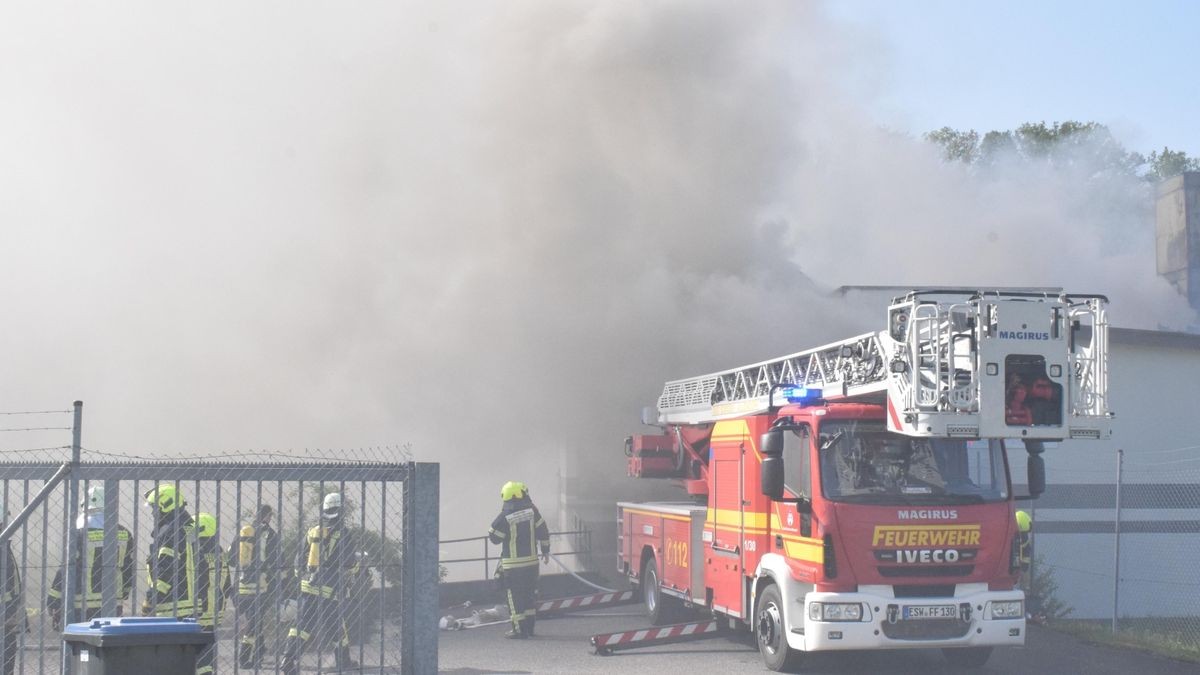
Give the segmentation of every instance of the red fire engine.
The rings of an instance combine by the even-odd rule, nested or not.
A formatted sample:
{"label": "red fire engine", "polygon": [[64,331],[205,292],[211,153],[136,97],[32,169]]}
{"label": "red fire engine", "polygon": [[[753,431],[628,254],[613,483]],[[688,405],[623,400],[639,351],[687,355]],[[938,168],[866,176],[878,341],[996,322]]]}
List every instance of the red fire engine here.
{"label": "red fire engine", "polygon": [[807,651],[941,647],[951,664],[982,666],[995,646],[1024,644],[1025,596],[1019,587],[1014,498],[1004,439],[1020,439],[1028,452],[1028,489],[1034,498],[1044,489],[1044,441],[1109,438],[1106,299],[1101,296],[917,290],[891,301],[886,329],[761,363],[667,383],[658,401],[658,433],[626,439],[629,475],[674,480],[687,492],[688,502],[619,503],[619,569],[639,587],[651,620],[663,624],[679,607],[700,607],[726,619],[731,627],[753,630],[766,665],[774,671],[793,667]]}

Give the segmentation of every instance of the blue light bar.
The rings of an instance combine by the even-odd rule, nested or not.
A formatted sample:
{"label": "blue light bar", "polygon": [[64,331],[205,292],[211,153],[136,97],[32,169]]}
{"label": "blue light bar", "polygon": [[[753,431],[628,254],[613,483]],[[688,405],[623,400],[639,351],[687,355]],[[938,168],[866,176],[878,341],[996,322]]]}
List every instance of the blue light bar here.
{"label": "blue light bar", "polygon": [[818,388],[804,387],[788,387],[781,390],[789,403],[807,403],[815,401],[821,398],[822,391]]}

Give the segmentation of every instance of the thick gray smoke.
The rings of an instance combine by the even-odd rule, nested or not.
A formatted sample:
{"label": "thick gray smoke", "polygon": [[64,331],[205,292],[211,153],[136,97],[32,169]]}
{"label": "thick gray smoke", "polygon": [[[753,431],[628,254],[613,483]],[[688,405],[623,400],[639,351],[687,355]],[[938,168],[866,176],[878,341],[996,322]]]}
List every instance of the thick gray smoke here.
{"label": "thick gray smoke", "polygon": [[837,284],[1055,285],[1112,295],[1118,325],[1179,325],[1183,304],[1155,277],[1150,204],[1130,185],[1081,188],[1078,176],[1021,168],[984,178],[941,163],[925,143],[877,130],[843,86],[876,65],[857,56],[877,51],[828,22],[816,4],[672,3],[286,4],[76,6],[63,13],[41,5],[0,9],[0,220],[4,227],[0,410],[87,401],[85,445],[115,451],[177,455],[254,449],[341,448],[410,442],[418,459],[442,462],[446,536],[467,536],[486,526],[501,481],[519,477],[549,496],[561,450],[573,452],[598,485],[621,485],[621,437],[636,430],[640,407],[654,402],[663,381],[761,359],[876,327],[884,308],[849,307],[826,292]]}

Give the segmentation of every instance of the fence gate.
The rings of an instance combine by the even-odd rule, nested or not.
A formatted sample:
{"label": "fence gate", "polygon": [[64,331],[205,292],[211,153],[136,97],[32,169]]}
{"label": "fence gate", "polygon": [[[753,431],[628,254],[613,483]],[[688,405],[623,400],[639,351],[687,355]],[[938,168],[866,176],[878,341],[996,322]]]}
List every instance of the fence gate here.
{"label": "fence gate", "polygon": [[[203,540],[194,528],[191,543],[198,562],[206,551],[220,558],[230,577],[230,596],[224,602],[216,624],[215,669],[218,673],[277,673],[291,631],[308,636],[300,661],[303,673],[338,672],[336,649],[345,643],[356,673],[434,673],[437,668],[437,587],[438,465],[429,463],[393,463],[341,456],[336,461],[254,462],[130,460],[82,461],[77,441],[74,452],[59,447],[32,460],[0,462],[0,498],[7,514],[0,542],[12,550],[12,560],[0,553],[0,579],[14,579],[19,597],[1,604],[7,635],[17,635],[0,643],[0,657],[13,664],[17,673],[59,673],[69,668],[60,642],[63,625],[92,617],[140,614],[147,589],[147,566],[156,514],[145,505],[145,493],[161,485],[174,488],[192,517],[215,523],[215,537]],[[332,491],[342,495],[345,533],[353,543],[354,556],[342,573],[342,587],[321,604],[323,615],[299,616],[300,577],[313,555],[305,535],[321,521],[321,500]],[[279,536],[281,556],[267,570],[276,591],[255,610],[239,594],[239,534],[261,516]],[[262,646],[261,660],[247,659],[255,650],[239,655],[243,643]],[[203,578],[186,581],[204,586]]]}

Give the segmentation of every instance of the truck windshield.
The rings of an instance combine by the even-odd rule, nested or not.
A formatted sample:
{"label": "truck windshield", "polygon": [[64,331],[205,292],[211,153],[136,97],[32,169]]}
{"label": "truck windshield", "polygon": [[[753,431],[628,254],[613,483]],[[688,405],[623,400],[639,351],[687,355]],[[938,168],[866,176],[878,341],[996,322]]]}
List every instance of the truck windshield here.
{"label": "truck windshield", "polygon": [[821,426],[818,442],[822,490],[825,498],[835,501],[880,504],[966,504],[1005,500],[1007,496],[1007,473],[1001,441],[915,438],[886,431],[882,425],[848,421],[830,421]]}

